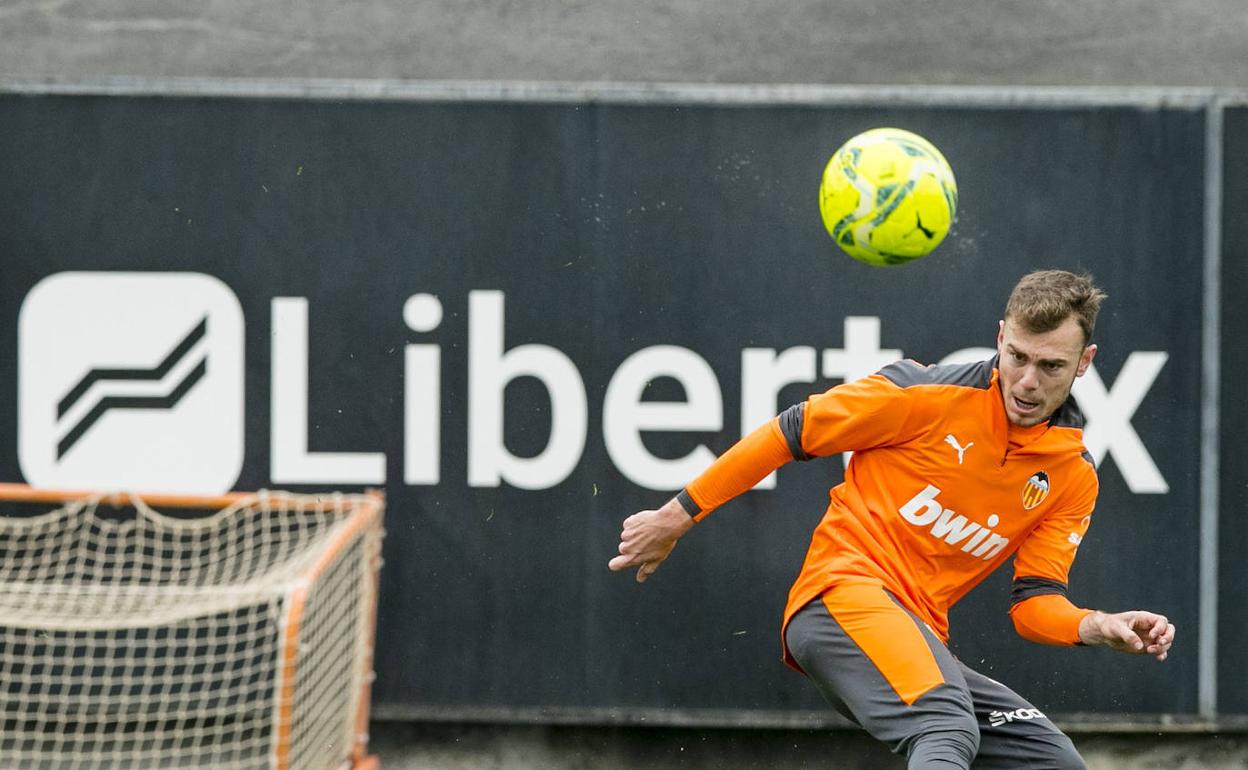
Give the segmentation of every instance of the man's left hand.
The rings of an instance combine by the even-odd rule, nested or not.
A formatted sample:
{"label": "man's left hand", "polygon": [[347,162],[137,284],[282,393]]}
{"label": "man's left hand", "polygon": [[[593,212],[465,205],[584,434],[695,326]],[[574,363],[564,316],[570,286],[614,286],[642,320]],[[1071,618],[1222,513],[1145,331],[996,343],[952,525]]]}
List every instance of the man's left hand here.
{"label": "man's left hand", "polygon": [[1165,616],[1147,611],[1130,611],[1112,614],[1094,611],[1083,618],[1079,626],[1079,638],[1086,645],[1105,645],[1122,652],[1151,655],[1159,661],[1165,660],[1175,637],[1175,626],[1169,622]]}

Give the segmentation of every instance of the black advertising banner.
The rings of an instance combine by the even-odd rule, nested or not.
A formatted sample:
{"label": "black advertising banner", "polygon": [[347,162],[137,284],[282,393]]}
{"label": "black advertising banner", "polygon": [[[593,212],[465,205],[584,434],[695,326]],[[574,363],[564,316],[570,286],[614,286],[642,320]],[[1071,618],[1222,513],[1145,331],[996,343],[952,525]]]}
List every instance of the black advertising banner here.
{"label": "black advertising banner", "polygon": [[1248,522],[1243,514],[1248,507],[1248,458],[1241,449],[1244,425],[1248,424],[1248,411],[1242,393],[1242,384],[1248,376],[1248,348],[1241,342],[1248,325],[1248,308],[1240,298],[1248,284],[1248,186],[1248,109],[1242,106],[1224,111],[1223,134],[1222,265],[1221,305],[1223,334],[1220,359],[1222,363],[1220,401],[1220,499],[1219,568],[1218,658],[1219,710],[1230,713],[1248,714],[1248,693],[1242,685],[1248,668],[1248,649],[1241,643],[1248,631],[1248,605],[1243,588],[1248,581],[1248,565],[1243,556],[1248,549]]}
{"label": "black advertising banner", "polygon": [[[903,356],[930,363],[990,355],[1006,293],[1024,271],[1049,266],[1092,271],[1110,295],[1097,331],[1100,353],[1076,393],[1088,415],[1087,444],[1100,466],[1101,500],[1071,577],[1072,600],[1108,610],[1149,607],[1168,613],[1185,635],[1165,665],[1091,649],[1041,648],[1016,638],[1008,619],[1008,565],[952,611],[953,649],[972,666],[1017,688],[1047,713],[1190,714],[1196,711],[1204,114],[1200,109],[1073,106],[945,107],[358,101],[11,95],[0,98],[0,324],[0,432],[12,449],[0,458],[1,476],[59,487],[385,489],[389,501],[373,699],[379,716],[426,718],[704,719],[726,722],[828,712],[814,688],[779,663],[779,614],[843,458],[792,465],[697,526],[648,584],[606,570],[624,516],[660,504],[738,437],[791,403]],[[904,268],[873,269],[844,257],[823,230],[815,196],[824,162],[844,138],[886,124],[917,131],[940,147],[959,176],[960,208],[952,234],[934,255]],[[55,410],[65,386],[93,367],[164,366],[162,409],[115,409],[91,420]],[[198,380],[182,350],[199,345],[210,365]]]}

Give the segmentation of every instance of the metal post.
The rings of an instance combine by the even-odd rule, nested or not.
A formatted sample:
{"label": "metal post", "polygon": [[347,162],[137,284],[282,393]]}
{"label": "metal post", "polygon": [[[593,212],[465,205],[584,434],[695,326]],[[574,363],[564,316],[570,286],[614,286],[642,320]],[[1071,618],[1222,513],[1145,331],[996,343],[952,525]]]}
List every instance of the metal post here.
{"label": "metal post", "polygon": [[1202,362],[1200,504],[1199,626],[1198,659],[1198,709],[1201,716],[1211,722],[1216,720],[1218,707],[1217,690],[1218,664],[1217,646],[1218,618],[1219,437],[1221,242],[1223,137],[1223,104],[1215,94],[1206,106],[1203,307],[1202,330]]}

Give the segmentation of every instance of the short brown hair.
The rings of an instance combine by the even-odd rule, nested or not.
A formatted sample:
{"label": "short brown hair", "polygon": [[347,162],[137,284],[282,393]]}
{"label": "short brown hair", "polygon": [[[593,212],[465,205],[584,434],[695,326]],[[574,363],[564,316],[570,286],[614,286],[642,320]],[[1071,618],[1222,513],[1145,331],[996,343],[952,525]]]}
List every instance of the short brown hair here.
{"label": "short brown hair", "polygon": [[1093,283],[1092,276],[1087,274],[1078,275],[1062,270],[1040,270],[1025,275],[1012,290],[1005,308],[1005,319],[1017,321],[1029,332],[1037,334],[1052,331],[1073,315],[1083,331],[1085,346],[1091,339],[1100,305],[1107,295]]}

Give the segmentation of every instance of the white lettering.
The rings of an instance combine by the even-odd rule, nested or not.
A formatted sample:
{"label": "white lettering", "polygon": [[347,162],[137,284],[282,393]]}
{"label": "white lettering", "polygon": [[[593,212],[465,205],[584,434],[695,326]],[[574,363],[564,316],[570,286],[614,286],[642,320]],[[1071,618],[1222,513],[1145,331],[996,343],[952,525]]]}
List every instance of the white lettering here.
{"label": "white lettering", "polygon": [[931,530],[932,535],[938,538],[942,538],[951,545],[955,545],[980,528],[980,525],[969,521],[963,516],[959,515],[955,516],[955,511],[946,509],[932,525]]}
{"label": "white lettering", "polygon": [[997,710],[990,712],[989,717],[990,726],[998,727],[1010,722],[1018,720],[1025,720],[1042,719],[1046,718],[1042,712],[1034,708],[1020,708],[1012,711],[1004,712]]}
{"label": "white lettering", "polygon": [[[404,481],[411,485],[436,485],[440,479],[441,353],[439,345],[413,345],[405,348],[404,387]],[[409,298],[404,307],[403,316],[408,327],[413,331],[427,333],[437,328],[442,318],[442,306],[437,298],[427,294],[417,294]]]}
{"label": "white lettering", "polygon": [[998,524],[1001,519],[995,513],[988,516],[986,526],[973,522],[949,509],[944,509],[936,499],[941,490],[928,483],[925,488],[898,509],[899,514],[908,522],[917,527],[930,527],[929,534],[951,545],[956,545],[969,537],[968,541],[961,550],[986,560],[998,555],[1010,541],[1002,537],[989,529]]}
{"label": "white lettering", "polygon": [[880,318],[873,316],[849,316],[844,319],[844,349],[825,349],[822,356],[822,375],[830,379],[841,379],[848,382],[867,376],[903,357],[900,349],[880,349]]}
{"label": "white lettering", "polygon": [[982,528],[974,534],[962,548],[961,550],[969,553],[982,542],[985,537],[992,531],[986,528]]}
{"label": "white lettering", "polygon": [[[587,434],[587,404],[583,381],[577,368],[565,354],[553,347],[537,344],[522,345],[504,352],[504,294],[498,291],[471,291],[469,295],[469,330],[468,483],[474,487],[497,487],[503,481],[522,489],[542,489],[552,487],[567,478],[581,458]],[[504,393],[507,383],[521,376],[531,376],[541,381],[548,391],[551,404],[551,428],[547,446],[534,458],[522,458],[514,455],[504,446]]]}
{"label": "white lettering", "polygon": [[[880,318],[873,316],[847,316],[844,321],[844,349],[824,349],[822,357],[822,375],[830,379],[841,379],[845,382],[851,382],[874,373],[883,367],[902,358],[902,351],[898,349],[880,349]],[[853,452],[846,452],[842,456],[843,462],[847,467]]]}
{"label": "white lettering", "polygon": [[[604,399],[603,416],[603,436],[608,453],[621,472],[635,484],[658,491],[679,489],[714,461],[715,455],[705,445],[699,445],[683,457],[669,460],[653,457],[641,440],[641,431],[667,430],[716,431],[722,429],[722,396],[714,372],[704,359],[686,348],[674,346],[655,346],[635,352],[624,361],[609,382]],[[687,396],[684,402],[642,402],[642,395],[649,381],[664,376],[678,380]]]}
{"label": "white lettering", "polygon": [[[580,461],[588,435],[588,410],[584,383],[575,364],[556,347],[529,343],[506,351],[503,343],[504,295],[496,290],[469,292],[468,483],[475,487],[491,487],[506,482],[525,489],[548,488],[567,478]],[[603,405],[603,433],[608,453],[626,477],[647,488],[676,489],[708,464],[713,455],[703,444],[677,460],[656,458],[641,443],[641,431],[721,430],[723,417],[720,384],[706,361],[685,347],[657,346],[630,356],[613,375]],[[272,300],[271,481],[279,483],[384,484],[387,458],[381,452],[313,452],[308,449],[308,345],[306,297],[279,297]],[[740,431],[742,436],[773,417],[781,406],[776,400],[785,386],[815,381],[816,376],[852,382],[902,357],[902,350],[880,348],[881,320],[871,315],[844,318],[844,348],[744,348],[741,355]],[[1166,494],[1170,487],[1130,421],[1169,360],[1166,351],[1130,352],[1112,388],[1106,385],[1094,365],[1074,383],[1073,392],[1087,418],[1083,441],[1098,466],[1109,454],[1133,493]],[[414,485],[440,484],[442,392],[441,345],[407,344],[404,353],[404,482]],[[520,458],[506,449],[503,436],[504,392],[509,381],[528,375],[543,383],[551,397],[551,434],[543,451],[534,458]],[[912,515],[973,554],[996,552],[1004,545],[988,536],[986,529],[953,514],[944,517],[939,506],[928,499],[907,504]],[[427,334],[441,323],[441,301],[429,294],[416,294],[404,306],[404,319],[411,330]],[[680,403],[644,403],[639,398],[646,382],[657,376],[672,376],[684,385],[688,398]],[[996,352],[987,347],[966,347],[947,354],[940,364],[981,361]],[[756,489],[772,489],[777,484],[774,472],[758,482]]]}
{"label": "white lettering", "polygon": [[[779,408],[777,398],[781,389],[785,386],[793,383],[814,381],[816,364],[815,349],[811,347],[794,347],[786,350],[778,356],[773,348],[747,348],[742,351],[742,387],[741,434],[745,435],[775,416]],[[773,489],[776,485],[776,475],[773,471],[756,485],[754,489]]]}
{"label": "white lettering", "polygon": [[985,542],[973,551],[972,555],[987,560],[992,558],[999,554],[1009,542],[1008,538],[1004,538],[995,533],[991,533]]}
{"label": "white lettering", "polygon": [[1129,355],[1112,387],[1108,391],[1093,364],[1081,378],[1075,381],[1072,391],[1088,419],[1084,432],[1084,443],[1098,465],[1107,453],[1113,455],[1116,465],[1132,492],[1162,494],[1169,491],[1168,485],[1131,424],[1130,420],[1168,359],[1168,354],[1161,351],[1136,351]]}
{"label": "white lettering", "polygon": [[270,438],[271,480],[276,483],[380,484],[385,483],[386,459],[384,453],[308,452],[308,339],[307,328],[308,302],[304,297],[279,297],[273,299],[271,310],[272,331],[271,380],[271,433]]}
{"label": "white lettering", "polygon": [[[942,513],[942,507],[934,498],[940,493],[939,489],[929,484],[921,491],[899,509],[900,515],[911,524],[921,527],[929,525],[937,519]],[[920,509],[925,509],[925,513],[919,514]]]}

